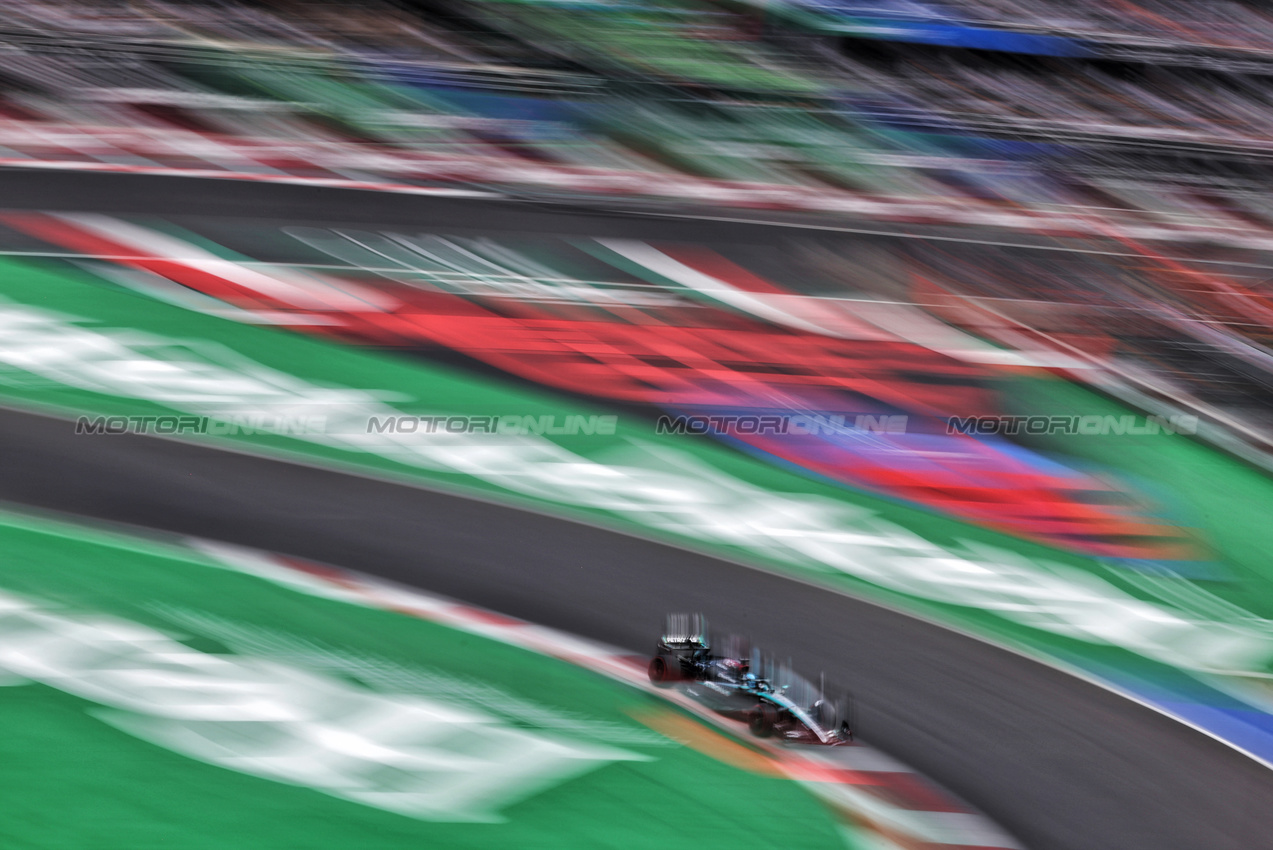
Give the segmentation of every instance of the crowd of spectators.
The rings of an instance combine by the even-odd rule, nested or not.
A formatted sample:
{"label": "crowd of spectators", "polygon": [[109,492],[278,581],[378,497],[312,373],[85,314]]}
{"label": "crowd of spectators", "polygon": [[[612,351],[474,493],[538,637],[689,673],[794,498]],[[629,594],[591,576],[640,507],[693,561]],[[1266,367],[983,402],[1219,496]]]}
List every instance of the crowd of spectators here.
{"label": "crowd of spectators", "polygon": [[[280,158],[312,159],[316,173],[383,178],[390,154],[467,162],[478,183],[485,167],[625,174],[675,192],[677,177],[788,187],[867,198],[954,199],[1033,214],[1097,216],[1112,226],[1153,225],[1160,240],[1193,225],[1273,249],[1273,205],[1266,193],[1273,142],[1273,72],[1076,55],[1042,55],[841,36],[789,27],[775,5],[701,0],[382,0],[312,3],[289,0],[134,0],[83,2],[0,0],[0,160],[77,155],[95,162],[162,164],[161,148],[241,169],[278,170]],[[980,298],[1061,303],[1072,332],[1116,341],[1119,350],[1201,398],[1231,405],[1271,388],[1273,322],[1266,322],[1262,296],[1180,276],[1166,266],[1035,266],[1024,257],[990,254],[976,258],[918,258],[931,277]],[[1248,56],[1273,46],[1273,10],[1236,2],[1001,0],[811,0],[798,5],[856,20],[880,19],[1027,30],[1142,45],[1165,40]],[[162,139],[142,153],[123,140]],[[242,153],[248,143],[266,152],[252,163]],[[316,158],[335,151],[339,166]]]}
{"label": "crowd of spectators", "polygon": [[941,0],[937,3],[914,0],[787,0],[790,4],[812,9],[828,15],[852,19],[881,19],[904,22],[952,24],[1040,32],[1102,42],[1132,41],[1142,44],[1162,44],[1261,50],[1273,50],[1273,10],[1255,0],[1246,3],[1239,0]]}

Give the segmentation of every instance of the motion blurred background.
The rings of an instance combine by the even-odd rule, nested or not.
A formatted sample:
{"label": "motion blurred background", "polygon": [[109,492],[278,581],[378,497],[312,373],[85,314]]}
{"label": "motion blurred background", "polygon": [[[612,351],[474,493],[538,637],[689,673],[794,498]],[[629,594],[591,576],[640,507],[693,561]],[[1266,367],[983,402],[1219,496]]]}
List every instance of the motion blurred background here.
{"label": "motion blurred background", "polygon": [[[1273,10],[1256,0],[614,0],[370,0],[366,2],[0,2],[0,424],[8,451],[0,534],[19,553],[2,586],[81,624],[107,610],[219,657],[256,656],[348,678],[387,664],[430,665],[428,646],[468,646],[442,625],[423,630],[309,608],[210,580],[187,562],[280,582],[277,559],[298,556],[371,572],[642,652],[667,607],[691,606],[780,650],[803,647],[859,690],[870,739],[927,771],[1037,847],[1256,847],[1264,769],[1273,762],[1273,526],[1273,28]],[[341,489],[263,464],[249,472],[198,454],[226,448],[517,505],[745,563],[950,625],[1111,689],[1223,741],[1260,769],[1163,764],[1146,718],[1088,739],[1102,714],[1072,685],[1021,684],[978,654],[972,684],[949,672],[961,655],[951,634],[871,644],[845,614],[758,578],[673,559],[647,591],[637,550],[456,518],[454,526],[404,517],[387,494],[340,502]],[[641,785],[665,790],[634,807],[633,823],[660,809],[706,763],[711,787],[771,801],[752,832],[739,797],[717,814],[734,838],[789,835],[764,770],[718,742],[693,748],[679,786],[660,747],[688,738],[644,703],[623,704],[560,671],[525,678],[506,646],[486,683],[518,695],[477,701],[464,663],[420,673],[407,690],[460,711],[481,703],[493,738],[563,729],[544,720],[586,692],[597,720],[565,724],[591,742],[582,759],[628,778],[578,797],[601,813]],[[809,836],[855,847],[1014,846],[891,821],[860,801],[804,814]],[[185,541],[157,555],[186,566],[143,569],[118,552],[151,546],[15,517],[32,507],[273,550],[252,557]],[[430,789],[415,802],[377,808],[386,848],[421,839],[494,847],[481,831],[402,832],[385,810],[432,823],[449,804]],[[503,844],[546,841],[560,816],[530,784],[497,797],[513,810]],[[129,581],[126,591],[68,567],[44,585],[27,568],[91,549]],[[206,823],[130,814],[129,846],[175,846]],[[92,700],[89,668],[41,679],[17,651],[0,657],[0,671]],[[125,732],[222,767],[235,760],[173,731],[121,724]],[[12,834],[33,846],[85,846],[93,832],[54,832],[31,813]],[[627,846],[703,846],[668,819]],[[1215,790],[1222,817],[1173,815],[1172,799]],[[230,769],[291,783],[311,768],[251,761]],[[597,846],[609,813],[572,832],[576,846]],[[338,776],[323,792],[375,807]],[[28,602],[0,596],[0,629],[17,614]],[[357,680],[387,694],[408,687],[400,677]],[[615,729],[639,754],[593,746]],[[465,819],[498,821],[473,792]],[[509,706],[558,700],[530,721]],[[253,847],[281,840],[252,820]],[[310,499],[285,510],[255,493]],[[175,436],[186,448],[155,448],[144,436]],[[212,609],[201,588],[227,585]],[[605,562],[585,578],[575,562]]]}
{"label": "motion blurred background", "polygon": [[[944,320],[976,324],[981,334],[1010,334],[1027,323],[1040,346],[1075,345],[1094,358],[1115,354],[1135,376],[1232,422],[1247,437],[1266,428],[1267,259],[1273,210],[1267,196],[1273,20],[1261,5],[1235,2],[757,2],[458,2],[412,3],[5,3],[0,28],[0,163],[131,171],[179,170],[284,179],[289,176],[422,186],[476,184],[530,197],[614,198],[849,215],[877,222],[985,224],[1020,235],[1044,236],[1054,251],[1034,255],[996,246],[931,245],[900,261],[887,248],[853,260],[853,285],[878,297],[905,296],[939,305]],[[972,310],[955,306],[960,297],[980,299]]]}

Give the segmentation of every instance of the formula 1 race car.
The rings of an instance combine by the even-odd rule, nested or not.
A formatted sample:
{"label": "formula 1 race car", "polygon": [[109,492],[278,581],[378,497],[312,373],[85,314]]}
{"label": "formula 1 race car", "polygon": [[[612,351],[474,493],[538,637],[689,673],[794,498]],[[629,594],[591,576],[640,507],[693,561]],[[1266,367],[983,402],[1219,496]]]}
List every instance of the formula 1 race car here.
{"label": "formula 1 race car", "polygon": [[705,618],[698,614],[668,614],[664,633],[647,668],[650,681],[658,687],[674,687],[719,714],[747,722],[752,733],[760,737],[776,737],[789,742],[834,745],[852,742],[851,702],[846,696],[837,703],[825,697],[824,689],[796,675],[787,665],[777,666],[749,648],[746,640],[733,635],[723,639],[724,654],[714,654]]}

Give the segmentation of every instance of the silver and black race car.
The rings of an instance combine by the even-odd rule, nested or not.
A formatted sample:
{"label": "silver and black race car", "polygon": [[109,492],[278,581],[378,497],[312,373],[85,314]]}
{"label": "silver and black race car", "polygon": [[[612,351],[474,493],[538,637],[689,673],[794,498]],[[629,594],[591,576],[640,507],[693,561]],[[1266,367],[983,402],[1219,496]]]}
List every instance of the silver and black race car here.
{"label": "silver and black race car", "polygon": [[660,687],[674,687],[717,713],[747,722],[752,732],[759,737],[776,737],[789,742],[836,745],[852,742],[851,702],[846,696],[837,702],[827,698],[823,689],[795,674],[787,665],[778,665],[765,658],[744,639],[734,635],[715,642],[724,650],[715,654],[705,618],[699,614],[669,614],[657,650],[647,666],[651,682]]}

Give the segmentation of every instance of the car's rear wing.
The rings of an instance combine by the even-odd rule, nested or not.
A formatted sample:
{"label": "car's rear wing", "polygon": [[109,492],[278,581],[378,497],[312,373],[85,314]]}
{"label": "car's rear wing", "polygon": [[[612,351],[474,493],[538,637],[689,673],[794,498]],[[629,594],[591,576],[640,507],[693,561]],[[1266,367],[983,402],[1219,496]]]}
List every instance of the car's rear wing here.
{"label": "car's rear wing", "polygon": [[687,650],[710,649],[710,643],[706,618],[701,614],[668,614],[660,643],[664,647],[674,650]]}

